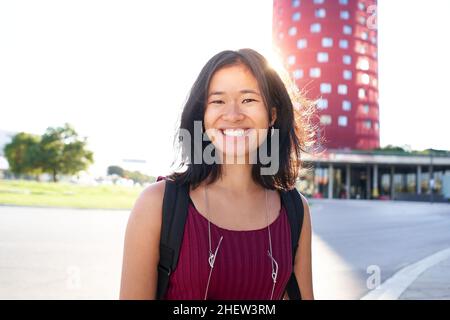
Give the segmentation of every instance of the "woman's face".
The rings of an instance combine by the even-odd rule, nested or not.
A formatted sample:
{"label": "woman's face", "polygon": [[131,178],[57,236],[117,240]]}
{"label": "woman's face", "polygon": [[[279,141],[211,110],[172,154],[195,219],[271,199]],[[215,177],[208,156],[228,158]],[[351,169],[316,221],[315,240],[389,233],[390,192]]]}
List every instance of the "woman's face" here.
{"label": "woman's face", "polygon": [[[208,90],[204,120],[205,130],[225,164],[231,160],[236,161],[236,158],[241,158],[238,163],[248,163],[248,154],[257,150],[258,146],[262,144],[267,135],[267,130],[269,126],[269,119],[266,107],[256,79],[248,68],[242,64],[222,68],[216,71],[212,77]],[[272,125],[276,118],[276,109],[272,108]]]}

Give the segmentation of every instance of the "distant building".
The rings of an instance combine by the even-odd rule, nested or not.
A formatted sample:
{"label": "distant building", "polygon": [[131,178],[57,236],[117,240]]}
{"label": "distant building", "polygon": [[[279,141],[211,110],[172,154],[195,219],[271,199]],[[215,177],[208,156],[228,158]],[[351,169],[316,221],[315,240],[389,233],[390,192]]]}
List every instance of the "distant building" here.
{"label": "distant building", "polygon": [[285,66],[290,72],[298,87],[307,92],[307,98],[319,100],[317,104],[324,147],[334,149],[352,149],[369,150],[379,147],[378,65],[377,57],[377,32],[375,24],[376,0],[273,0],[273,44],[279,50]]}
{"label": "distant building", "polygon": [[437,154],[421,155],[386,152],[382,151],[356,151],[334,150],[330,149],[318,156],[303,155],[303,160],[307,165],[312,166],[311,170],[304,172],[298,186],[302,192],[311,197],[321,198],[362,199],[372,199],[424,201],[435,201],[446,202],[450,201],[450,152]]}
{"label": "distant building", "polygon": [[320,155],[312,156],[304,155],[303,159],[312,169],[304,172],[299,182],[299,189],[306,195],[321,198],[416,200],[448,201],[450,190],[450,153],[444,153],[425,155],[372,151],[380,147],[380,134],[378,92],[378,37],[376,25],[376,0],[273,0],[273,43],[299,89],[306,93],[307,98],[317,100],[318,122],[321,129],[319,138],[324,151]]}

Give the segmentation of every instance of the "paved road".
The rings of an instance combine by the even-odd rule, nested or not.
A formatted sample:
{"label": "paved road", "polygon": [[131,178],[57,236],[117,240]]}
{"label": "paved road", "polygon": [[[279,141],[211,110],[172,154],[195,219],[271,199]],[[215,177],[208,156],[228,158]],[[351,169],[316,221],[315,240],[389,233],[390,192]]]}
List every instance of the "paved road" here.
{"label": "paved road", "polygon": [[[123,244],[123,238],[129,211],[34,208],[0,206],[0,299],[117,299],[119,291]],[[342,200],[311,200],[311,205],[314,235],[313,242],[314,283],[316,299],[358,299],[368,292],[367,279],[375,281],[378,269],[382,283],[400,269],[440,250],[450,247],[450,205],[421,203],[352,201]],[[425,294],[433,276],[426,274],[410,287]],[[449,264],[442,263],[433,269],[441,269]],[[406,293],[401,298],[415,297]]]}
{"label": "paved road", "polygon": [[[382,283],[404,267],[439,251],[450,247],[450,205],[446,204],[415,203],[409,202],[378,202],[359,200],[317,200],[310,201],[312,209],[313,229],[317,240],[313,244],[314,281],[317,298],[344,299],[358,299],[369,292],[367,281],[373,285],[374,275],[379,274]],[[446,277],[447,287],[450,278]],[[428,289],[421,286],[424,291]]]}
{"label": "paved road", "polygon": [[117,299],[120,286],[120,279],[123,239],[128,215],[128,211],[39,208],[9,207],[0,206],[0,299]]}

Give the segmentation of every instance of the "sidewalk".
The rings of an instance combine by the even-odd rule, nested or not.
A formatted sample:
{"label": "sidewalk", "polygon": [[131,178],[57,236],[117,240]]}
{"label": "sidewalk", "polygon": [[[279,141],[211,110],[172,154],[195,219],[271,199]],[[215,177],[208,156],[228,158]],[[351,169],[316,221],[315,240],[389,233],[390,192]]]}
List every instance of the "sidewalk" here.
{"label": "sidewalk", "polygon": [[403,292],[399,298],[399,300],[450,300],[450,257],[431,267],[424,272]]}

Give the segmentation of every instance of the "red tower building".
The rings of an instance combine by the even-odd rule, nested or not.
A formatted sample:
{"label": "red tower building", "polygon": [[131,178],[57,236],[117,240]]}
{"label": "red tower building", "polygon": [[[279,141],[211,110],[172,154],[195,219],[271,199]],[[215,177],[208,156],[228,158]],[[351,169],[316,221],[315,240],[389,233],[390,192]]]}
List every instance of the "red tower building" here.
{"label": "red tower building", "polygon": [[290,72],[298,87],[306,92],[307,98],[317,100],[319,119],[324,137],[325,147],[336,149],[371,149],[379,147],[378,67],[377,56],[376,0],[274,0],[273,15],[273,43],[283,60],[284,65]]}

